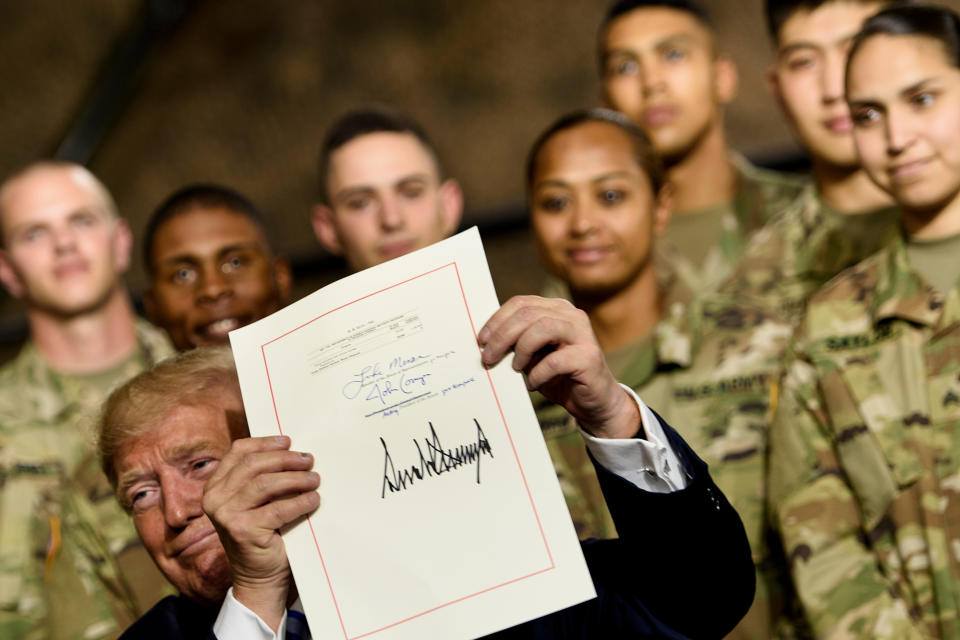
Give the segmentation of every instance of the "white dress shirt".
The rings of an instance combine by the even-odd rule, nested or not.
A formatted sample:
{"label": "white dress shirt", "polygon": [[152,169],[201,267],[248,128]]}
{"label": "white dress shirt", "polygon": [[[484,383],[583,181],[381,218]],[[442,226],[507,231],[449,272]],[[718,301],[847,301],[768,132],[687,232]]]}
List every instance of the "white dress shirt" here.
{"label": "white dress shirt", "polygon": [[[607,439],[594,437],[580,429],[587,447],[598,462],[612,472],[628,480],[641,489],[655,493],[667,493],[685,488],[688,483],[688,478],[675,452],[669,444],[659,421],[634,391],[625,385],[621,385],[637,403],[646,439]],[[222,640],[285,640],[287,616],[285,612],[276,634],[252,611],[235,599],[231,588],[228,592],[213,628],[215,635]],[[291,608],[302,611],[299,598]]]}

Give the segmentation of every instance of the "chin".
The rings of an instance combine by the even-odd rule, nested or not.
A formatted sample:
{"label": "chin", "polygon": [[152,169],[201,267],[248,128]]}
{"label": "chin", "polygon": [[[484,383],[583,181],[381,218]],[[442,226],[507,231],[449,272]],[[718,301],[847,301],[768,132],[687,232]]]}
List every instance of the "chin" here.
{"label": "chin", "polygon": [[221,551],[221,555],[202,568],[195,567],[187,572],[186,584],[180,585],[174,581],[174,585],[186,596],[192,600],[218,607],[224,599],[228,590],[232,583],[232,572],[225,556]]}

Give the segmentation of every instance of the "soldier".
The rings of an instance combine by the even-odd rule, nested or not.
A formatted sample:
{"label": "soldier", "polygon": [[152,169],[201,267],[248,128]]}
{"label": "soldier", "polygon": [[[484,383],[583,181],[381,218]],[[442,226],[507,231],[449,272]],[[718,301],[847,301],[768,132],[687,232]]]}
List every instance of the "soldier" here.
{"label": "soldier", "polygon": [[228,344],[228,332],[269,315],[285,305],[289,299],[292,280],[289,262],[273,254],[269,244],[263,215],[248,199],[231,189],[216,185],[198,184],[184,187],[167,198],[153,214],[147,225],[144,240],[144,257],[150,281],[144,300],[148,316],[168,333],[177,349],[182,350],[202,346]]}
{"label": "soldier", "polygon": [[899,216],[889,195],[874,184],[859,163],[853,141],[852,124],[844,97],[843,80],[847,49],[865,19],[893,2],[878,0],[767,0],[765,7],[768,26],[776,48],[777,61],[768,74],[771,89],[783,113],[811,158],[813,182],[776,222],[754,234],[740,263],[723,290],[776,308],[786,317],[798,320],[808,297],[832,277],[887,245],[898,233]]}
{"label": "soldier", "polygon": [[[528,160],[528,195],[532,227],[540,255],[548,270],[569,287],[574,304],[586,312],[614,377],[643,395],[705,457],[717,482],[740,515],[747,530],[757,571],[757,597],[750,612],[733,633],[736,638],[765,638],[792,630],[785,613],[785,572],[766,542],[764,479],[771,390],[777,378],[790,329],[773,314],[737,304],[717,294],[702,296],[688,306],[672,304],[659,285],[652,251],[667,221],[670,194],[647,136],[621,114],[607,110],[591,110],[569,114],[550,127],[535,141]],[[594,516],[576,523],[592,533],[608,534],[603,505],[586,457],[573,455],[577,429],[559,408],[540,396],[534,403],[574,516]]]}
{"label": "soldier", "polygon": [[723,110],[736,94],[737,72],[732,59],[719,52],[706,10],[690,0],[617,0],[608,11],[598,35],[603,96],[608,105],[626,115],[647,132],[665,165],[667,181],[674,187],[674,213],[666,232],[661,270],[676,272],[682,282],[695,292],[715,289],[731,272],[743,253],[747,237],[765,224],[798,196],[803,184],[799,179],[754,167],[741,156],[731,152],[725,136]]}
{"label": "soldier", "polygon": [[122,511],[111,498],[110,486],[97,467],[90,430],[101,403],[112,388],[173,351],[163,334],[135,316],[121,278],[129,263],[131,235],[104,186],[82,166],[41,161],[8,178],[0,187],[0,281],[11,294],[25,302],[31,336],[16,359],[0,369],[0,636],[7,638],[112,638],[163,594],[163,583]]}
{"label": "soldier", "polygon": [[891,245],[846,271],[811,298],[797,334],[796,359],[787,371],[772,433],[769,491],[771,516],[779,530],[806,618],[818,636],[836,638],[960,638],[960,554],[960,292],[960,30],[960,17],[945,8],[907,5],[888,9],[868,19],[852,44],[845,88],[854,124],[854,137],[863,166],[874,181],[895,199],[901,210],[903,233]]}
{"label": "soldier", "polygon": [[320,170],[321,203],[314,208],[312,222],[317,239],[330,252],[343,256],[353,270],[358,271],[431,244],[447,237],[455,231],[462,215],[463,201],[462,191],[456,179],[444,176],[435,148],[420,126],[402,114],[381,108],[366,108],[347,112],[331,126],[321,147]]}

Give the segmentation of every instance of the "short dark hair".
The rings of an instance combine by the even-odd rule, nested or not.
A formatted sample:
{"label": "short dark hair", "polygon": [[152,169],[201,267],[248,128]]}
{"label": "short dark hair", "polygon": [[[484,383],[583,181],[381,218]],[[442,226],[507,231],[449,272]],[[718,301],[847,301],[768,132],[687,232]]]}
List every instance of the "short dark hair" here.
{"label": "short dark hair", "polygon": [[858,2],[862,4],[879,3],[890,5],[903,4],[910,0],[765,0],[764,8],[766,23],[770,36],[774,43],[779,44],[780,31],[785,23],[796,13],[800,11],[812,11],[826,4],[834,2]]}
{"label": "short dark hair", "polygon": [[353,109],[339,116],[328,129],[320,150],[319,168],[320,193],[322,202],[330,204],[330,195],[327,191],[327,182],[329,175],[330,158],[333,152],[354,139],[364,135],[382,132],[412,134],[433,157],[439,176],[444,177],[437,149],[421,126],[407,115],[393,108],[377,105]]}
{"label": "short dark hair", "polygon": [[954,66],[960,69],[960,17],[953,11],[944,7],[928,4],[907,4],[885,9],[866,20],[861,30],[854,39],[847,60],[847,75],[849,79],[849,68],[854,57],[866,41],[877,35],[918,36],[934,39],[943,46],[945,58]]}
{"label": "short dark hair", "polygon": [[268,237],[266,219],[260,210],[247,198],[231,188],[211,183],[199,183],[186,186],[176,191],[165,199],[153,212],[146,225],[143,242],[143,252],[146,270],[149,274],[153,274],[154,239],[161,226],[177,216],[198,209],[223,208],[249,219]]}
{"label": "short dark hair", "polygon": [[624,115],[616,111],[602,108],[594,108],[575,111],[559,118],[535,139],[527,158],[526,169],[526,180],[529,193],[532,187],[539,155],[543,147],[552,137],[561,132],[589,122],[597,122],[609,124],[618,128],[629,136],[634,146],[636,161],[649,178],[653,192],[659,193],[665,181],[662,163],[646,133]]}
{"label": "short dark hair", "polygon": [[600,31],[604,31],[611,22],[619,17],[636,9],[651,7],[666,7],[689,13],[709,28],[713,29],[713,21],[711,16],[704,6],[692,0],[615,0],[608,9]]}

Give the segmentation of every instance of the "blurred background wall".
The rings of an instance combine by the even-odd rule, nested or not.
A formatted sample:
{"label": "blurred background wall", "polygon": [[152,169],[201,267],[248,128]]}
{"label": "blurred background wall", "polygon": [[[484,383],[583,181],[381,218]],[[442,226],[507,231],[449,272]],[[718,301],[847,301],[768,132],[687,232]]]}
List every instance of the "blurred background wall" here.
{"label": "blurred background wall", "polygon": [[[448,172],[463,182],[467,205],[464,226],[481,225],[500,297],[537,290],[542,276],[524,221],[522,168],[528,145],[539,131],[565,111],[598,103],[594,34],[608,1],[536,0],[395,1],[263,0],[3,0],[0,9],[0,173],[4,176],[24,163],[60,152],[82,160],[106,183],[138,238],[152,209],[173,190],[189,182],[214,181],[235,187],[253,199],[270,217],[275,247],[294,261],[298,297],[344,274],[342,264],[321,252],[309,226],[309,211],[316,198],[316,155],[325,127],[344,110],[369,102],[392,103],[421,121],[438,145]],[[753,158],[769,164],[796,158],[798,152],[766,89],[764,73],[773,58],[762,19],[762,0],[705,0],[715,17],[721,44],[740,65],[740,95],[727,114],[732,143]],[[25,325],[17,304],[4,293],[0,296],[0,343],[10,344],[22,337]],[[135,297],[144,284],[139,244],[128,280]]]}

